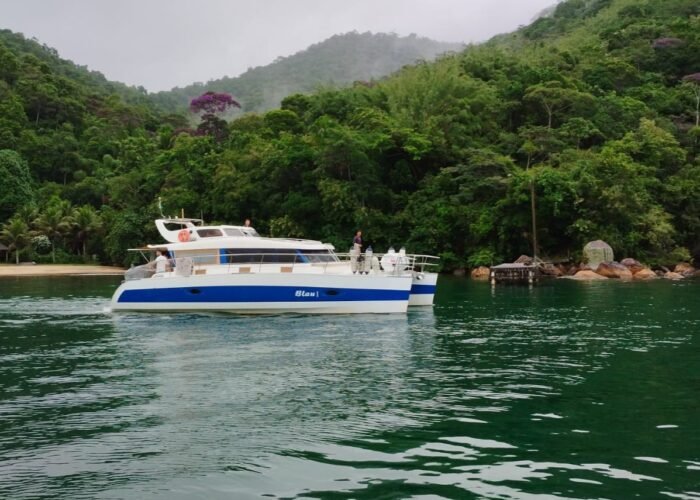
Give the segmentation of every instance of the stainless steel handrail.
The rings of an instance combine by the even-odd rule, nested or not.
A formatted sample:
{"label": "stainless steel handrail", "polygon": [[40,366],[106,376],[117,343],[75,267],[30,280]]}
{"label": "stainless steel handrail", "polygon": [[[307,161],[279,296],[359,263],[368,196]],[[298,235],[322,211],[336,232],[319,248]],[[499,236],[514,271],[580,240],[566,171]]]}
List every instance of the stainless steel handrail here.
{"label": "stainless steel handrail", "polygon": [[[192,260],[192,271],[204,269],[210,266],[227,265],[227,273],[231,274],[238,269],[249,267],[256,267],[258,273],[265,272],[264,266],[291,266],[291,273],[298,265],[306,265],[318,268],[322,266],[324,275],[331,272],[334,267],[352,266],[353,260],[357,263],[360,258],[368,258],[367,253],[338,253],[302,255],[285,252],[226,253],[220,253],[185,255],[183,256]],[[403,275],[413,271],[424,272],[426,267],[439,265],[439,257],[430,255],[389,253],[372,253],[370,258],[376,259],[380,266],[383,256],[388,255],[394,258],[393,269],[387,270],[382,268],[381,272],[386,275]],[[292,259],[288,261],[264,261],[268,258],[282,256]],[[229,257],[244,258],[244,262],[235,262]],[[175,252],[176,260],[181,258],[183,251]],[[376,270],[375,265],[369,265],[372,272]],[[322,257],[314,263],[314,257]],[[221,262],[222,258],[226,258],[226,262]]]}

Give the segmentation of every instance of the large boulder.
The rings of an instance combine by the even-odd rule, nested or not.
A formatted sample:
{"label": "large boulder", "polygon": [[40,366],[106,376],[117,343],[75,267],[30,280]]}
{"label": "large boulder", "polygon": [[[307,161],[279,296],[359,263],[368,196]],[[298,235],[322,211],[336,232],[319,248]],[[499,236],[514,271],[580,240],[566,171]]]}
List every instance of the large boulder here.
{"label": "large boulder", "polygon": [[601,262],[610,262],[614,261],[614,254],[611,246],[601,240],[597,240],[588,243],[585,245],[583,250],[584,260],[592,269],[596,269]]}
{"label": "large boulder", "polygon": [[581,269],[582,270],[579,265],[572,265],[568,270],[567,269],[566,276],[572,277],[578,273]]}
{"label": "large boulder", "polygon": [[471,278],[477,280],[488,280],[490,275],[490,268],[483,266],[475,268],[471,271]]}
{"label": "large boulder", "polygon": [[680,263],[675,266],[674,271],[676,273],[682,274],[683,276],[688,277],[695,275],[696,270],[691,264],[687,263]]}
{"label": "large boulder", "polygon": [[674,272],[669,272],[664,274],[664,279],[677,280],[684,279],[684,277],[682,274]]}
{"label": "large boulder", "polygon": [[596,269],[596,273],[608,278],[627,279],[632,279],[633,275],[630,269],[620,263],[614,262],[609,263],[600,263]]}
{"label": "large boulder", "polygon": [[644,269],[644,267],[641,263],[636,260],[632,258],[624,258],[620,263],[626,267],[634,274]]}
{"label": "large boulder", "polygon": [[648,268],[644,268],[639,271],[633,274],[634,279],[639,280],[649,280],[656,279],[657,277],[656,273],[650,269]]}
{"label": "large boulder", "polygon": [[571,277],[571,279],[580,280],[605,280],[609,278],[599,275],[593,271],[587,270],[581,270]]}
{"label": "large boulder", "polygon": [[541,274],[549,276],[558,277],[565,275],[559,267],[552,264],[546,264],[540,267]]}

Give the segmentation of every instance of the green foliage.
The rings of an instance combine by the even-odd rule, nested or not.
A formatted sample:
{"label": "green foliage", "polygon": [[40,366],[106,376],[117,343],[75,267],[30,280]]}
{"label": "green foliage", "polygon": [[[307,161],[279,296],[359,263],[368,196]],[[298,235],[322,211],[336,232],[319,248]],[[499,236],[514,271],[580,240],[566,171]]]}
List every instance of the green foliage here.
{"label": "green foliage", "polygon": [[62,243],[64,238],[68,236],[73,224],[72,213],[72,209],[70,202],[56,198],[52,198],[40,213],[39,217],[34,221],[34,225],[40,233],[46,236],[51,243],[52,262],[56,263],[56,246],[60,243]]}
{"label": "green foliage", "polygon": [[[373,62],[385,60],[387,46],[406,40],[386,35],[355,34],[338,37],[265,68],[255,68],[240,77],[153,96],[163,107],[174,109],[206,91],[233,93],[247,110],[266,109],[281,100],[281,108],[261,114],[228,115],[200,125],[199,136],[184,116],[158,114],[142,91],[115,84],[59,58],[54,50],[0,30],[0,150],[0,174],[9,188],[0,192],[0,224],[10,220],[17,233],[48,238],[52,259],[85,259],[93,253],[103,262],[131,263],[124,250],[158,238],[151,226],[159,196],[167,215],[188,215],[234,223],[250,218],[262,234],[319,239],[346,250],[355,231],[362,228],[365,241],[379,252],[391,246],[442,256],[444,270],[508,260],[532,251],[531,196],[535,195],[540,255],[575,255],[591,239],[605,239],[619,254],[661,263],[700,252],[700,142],[697,73],[700,69],[699,4],[689,0],[568,0],[528,27],[430,63],[401,60],[394,75],[379,80],[354,58],[369,53]],[[344,88],[317,87],[319,80],[336,84],[356,82]],[[430,45],[415,37],[408,41],[417,47]]]}
{"label": "green foliage", "polygon": [[0,241],[3,241],[7,246],[9,250],[15,253],[15,263],[19,264],[21,252],[28,247],[31,241],[30,238],[29,226],[20,217],[15,216],[5,224],[0,232]]}
{"label": "green foliage", "polygon": [[33,184],[27,163],[21,157],[17,152],[10,150],[0,150],[0,179],[2,179],[2,189],[0,189],[0,220],[5,220],[22,207],[32,202],[34,197]]}

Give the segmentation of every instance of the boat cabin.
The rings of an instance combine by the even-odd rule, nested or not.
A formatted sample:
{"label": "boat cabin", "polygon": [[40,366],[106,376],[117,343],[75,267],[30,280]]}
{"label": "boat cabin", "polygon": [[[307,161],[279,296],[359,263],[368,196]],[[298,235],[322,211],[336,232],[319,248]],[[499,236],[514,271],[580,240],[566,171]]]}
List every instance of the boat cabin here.
{"label": "boat cabin", "polygon": [[169,243],[157,245],[148,245],[149,250],[166,249],[173,259],[188,257],[192,259],[195,265],[266,264],[307,264],[339,262],[332,245],[313,240],[261,237],[253,227],[223,225],[215,226],[202,226],[199,219],[158,219],[155,223],[161,235]]}

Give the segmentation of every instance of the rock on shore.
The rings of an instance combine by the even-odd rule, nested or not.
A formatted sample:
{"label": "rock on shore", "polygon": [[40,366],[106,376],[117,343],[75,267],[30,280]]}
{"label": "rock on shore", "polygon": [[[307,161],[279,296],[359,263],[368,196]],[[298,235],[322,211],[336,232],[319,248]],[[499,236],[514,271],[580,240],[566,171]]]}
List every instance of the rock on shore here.
{"label": "rock on shore", "polygon": [[[675,266],[672,271],[664,267],[656,272],[632,258],[625,258],[621,262],[611,261],[599,263],[593,270],[588,264],[573,265],[569,266],[562,264],[543,264],[539,265],[541,276],[561,277],[579,280],[595,280],[608,279],[631,280],[652,280],[661,277],[671,280],[679,280],[691,277],[700,277],[700,271],[688,263],[680,263]],[[490,276],[490,268],[481,266],[471,270],[471,278],[477,280],[488,280]],[[523,263],[531,263],[533,259],[524,255],[517,260]]]}
{"label": "rock on shore", "polygon": [[597,273],[591,270],[582,270],[577,272],[574,276],[569,276],[568,279],[583,280],[607,280],[608,278]]}
{"label": "rock on shore", "polygon": [[656,279],[657,275],[652,270],[647,268],[644,268],[633,274],[634,279],[639,280],[647,280]]}
{"label": "rock on shore", "polygon": [[630,280],[633,278],[633,274],[631,270],[623,264],[615,262],[604,262],[599,264],[595,271],[599,275],[609,278],[615,278],[619,279]]}
{"label": "rock on shore", "polygon": [[471,272],[471,278],[477,280],[488,280],[490,275],[490,268],[485,266],[479,266],[481,267],[474,268]]}

